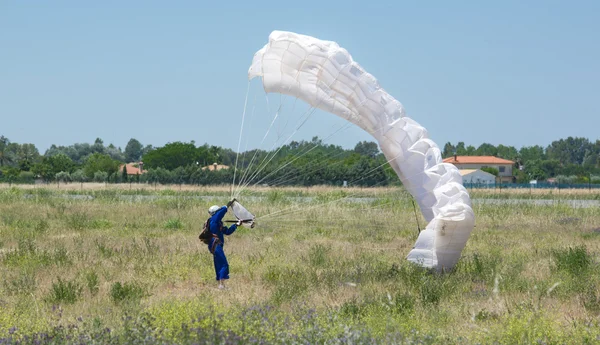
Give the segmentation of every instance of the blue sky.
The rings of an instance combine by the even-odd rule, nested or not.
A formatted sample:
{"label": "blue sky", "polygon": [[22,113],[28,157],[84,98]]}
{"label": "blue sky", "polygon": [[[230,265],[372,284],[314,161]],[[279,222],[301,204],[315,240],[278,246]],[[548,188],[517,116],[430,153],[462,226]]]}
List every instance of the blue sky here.
{"label": "blue sky", "polygon": [[[197,141],[236,149],[248,83],[246,74],[254,53],[266,43],[271,30],[287,30],[339,42],[392,95],[404,104],[408,115],[428,129],[430,136],[441,148],[448,141],[477,146],[484,142],[517,146],[548,145],[554,140],[574,135],[600,140],[600,35],[600,1],[392,1],[386,2],[310,1],[295,2],[199,1],[54,1],[50,2],[0,1],[0,133],[12,141],[35,143],[42,153],[52,144],[69,145],[78,142],[93,142],[96,136],[123,148],[131,137],[159,147],[170,141]],[[269,126],[264,93],[254,81],[250,86],[249,108],[267,116],[252,123],[258,136],[246,139],[242,148],[259,146],[262,133]],[[341,124],[333,115],[317,112],[293,139],[310,139],[313,135],[326,136],[327,130]],[[372,140],[361,129],[351,127],[328,142],[352,148],[359,140]],[[277,108],[270,100],[269,109]]]}

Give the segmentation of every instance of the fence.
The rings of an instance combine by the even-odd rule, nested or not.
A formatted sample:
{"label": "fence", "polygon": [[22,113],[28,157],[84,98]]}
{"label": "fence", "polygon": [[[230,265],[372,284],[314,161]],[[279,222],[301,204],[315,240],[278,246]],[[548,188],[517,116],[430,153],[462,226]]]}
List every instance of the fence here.
{"label": "fence", "polygon": [[588,183],[576,183],[572,184],[562,183],[550,183],[546,182],[530,183],[492,183],[488,184],[482,183],[471,183],[467,182],[463,183],[464,187],[468,189],[589,189],[600,190],[600,184]]}

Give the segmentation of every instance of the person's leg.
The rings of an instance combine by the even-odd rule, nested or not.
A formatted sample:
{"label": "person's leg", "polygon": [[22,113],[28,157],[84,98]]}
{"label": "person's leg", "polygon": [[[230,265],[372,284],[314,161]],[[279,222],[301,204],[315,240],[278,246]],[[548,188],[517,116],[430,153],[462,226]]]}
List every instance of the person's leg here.
{"label": "person's leg", "polygon": [[216,274],[216,278],[219,283],[219,287],[222,288],[223,286],[224,280],[229,279],[229,267],[228,262],[221,245],[217,245],[215,249],[214,255],[214,259]]}

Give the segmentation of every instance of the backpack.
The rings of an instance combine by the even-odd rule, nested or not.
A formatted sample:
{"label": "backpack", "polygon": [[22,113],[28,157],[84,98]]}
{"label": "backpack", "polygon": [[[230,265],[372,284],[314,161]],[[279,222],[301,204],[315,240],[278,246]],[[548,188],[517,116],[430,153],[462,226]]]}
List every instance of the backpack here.
{"label": "backpack", "polygon": [[[213,238],[217,238],[218,240],[218,236],[210,231],[210,222],[211,218],[209,217],[205,222],[203,225],[203,229],[199,235],[199,239],[206,244],[209,244],[211,239]],[[222,229],[223,225],[224,224],[220,223],[219,230],[220,232]]]}
{"label": "backpack", "polygon": [[210,230],[210,219],[212,218],[208,218],[205,222],[202,229],[201,233],[199,235],[199,239],[206,244],[209,244],[210,240],[214,237],[216,237],[216,235],[212,234]]}

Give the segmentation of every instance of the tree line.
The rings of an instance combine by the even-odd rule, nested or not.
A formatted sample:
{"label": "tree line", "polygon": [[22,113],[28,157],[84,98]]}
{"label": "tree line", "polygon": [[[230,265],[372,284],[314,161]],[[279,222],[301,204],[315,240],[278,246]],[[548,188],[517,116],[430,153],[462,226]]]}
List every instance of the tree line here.
{"label": "tree line", "polygon": [[[18,183],[51,182],[88,182],[124,183],[135,182],[143,183],[214,184],[229,184],[233,181],[250,185],[287,186],[334,185],[375,186],[398,185],[399,181],[375,142],[361,141],[352,149],[345,149],[340,146],[326,144],[316,136],[309,141],[294,141],[269,151],[257,149],[238,154],[232,150],[207,144],[198,145],[194,142],[171,142],[161,147],[143,144],[133,137],[123,150],[110,143],[107,147],[99,137],[92,143],[78,143],[68,146],[52,146],[41,155],[34,144],[12,142],[4,136],[0,136],[0,182]],[[593,142],[585,138],[570,138],[555,141],[545,148],[539,145],[519,148],[485,143],[476,148],[471,145],[446,143],[441,151],[444,158],[454,155],[479,155],[494,156],[514,161],[517,182],[555,178],[567,183],[600,183],[600,140]],[[129,175],[123,163],[140,163],[144,173],[137,175]],[[213,163],[230,168],[215,170],[209,168]]]}
{"label": "tree line", "polygon": [[561,183],[600,183],[600,139],[593,142],[586,138],[580,137],[570,137],[554,141],[546,147],[538,145],[521,147],[518,151],[514,146],[505,146],[501,144],[496,146],[485,142],[476,148],[472,145],[466,146],[464,142],[459,142],[455,145],[449,142],[444,145],[442,153],[443,157],[449,157],[455,154],[461,156],[493,156],[514,161],[514,170],[517,183],[524,183],[534,180],[544,181],[550,178],[555,178]]}

